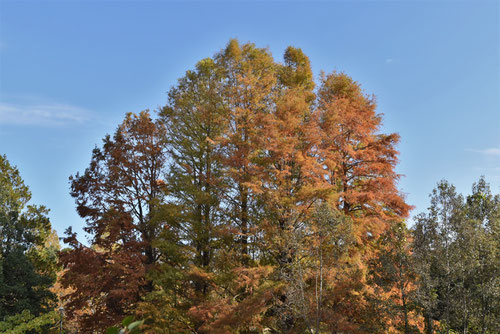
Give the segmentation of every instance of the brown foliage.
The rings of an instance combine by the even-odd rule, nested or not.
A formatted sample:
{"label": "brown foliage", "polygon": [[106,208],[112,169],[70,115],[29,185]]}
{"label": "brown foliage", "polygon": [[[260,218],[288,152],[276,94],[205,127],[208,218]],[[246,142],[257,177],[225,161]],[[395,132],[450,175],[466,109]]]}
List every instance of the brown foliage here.
{"label": "brown foliage", "polygon": [[164,184],[161,179],[166,157],[161,141],[164,130],[160,123],[152,121],[147,111],[137,115],[129,114],[118,128],[113,138],[109,136],[105,137],[102,149],[94,148],[91,162],[84,174],[71,177],[71,195],[76,199],[78,214],[88,222],[84,230],[92,235],[92,247],[88,247],[78,242],[75,235],[69,230],[65,242],[70,244],[73,249],[61,253],[61,262],[66,270],[61,279],[63,287],[70,287],[75,290],[66,297],[70,300],[68,308],[70,318],[78,310],[88,310],[79,320],[82,329],[89,330],[114,324],[131,311],[142,295],[151,290],[151,283],[144,277],[148,268],[158,260],[157,250],[152,246],[152,241],[164,225],[164,221],[155,216],[161,205],[161,200],[164,195]]}

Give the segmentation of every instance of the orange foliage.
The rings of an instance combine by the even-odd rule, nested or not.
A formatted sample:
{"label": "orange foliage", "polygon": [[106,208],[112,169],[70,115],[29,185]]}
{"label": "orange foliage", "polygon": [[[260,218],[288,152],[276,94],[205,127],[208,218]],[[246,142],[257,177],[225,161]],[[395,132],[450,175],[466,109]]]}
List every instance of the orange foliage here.
{"label": "orange foliage", "polygon": [[[381,115],[377,114],[374,98],[365,95],[358,84],[342,72],[323,75],[316,91],[309,59],[300,49],[290,47],[286,50],[283,63],[276,63],[268,50],[231,40],[223,51],[198,63],[195,71],[188,71],[169,94],[169,104],[161,110],[159,121],[152,121],[147,113],[127,117],[113,139],[106,137],[103,150],[96,149],[90,166],[85,173],[72,179],[72,195],[77,199],[78,211],[88,222],[86,230],[93,235],[93,248],[83,246],[71,235],[66,239],[74,248],[61,256],[66,269],[61,281],[65,287],[72,287],[68,307],[74,312],[87,307],[93,313],[80,316],[83,328],[115,322],[128,311],[150,317],[145,326],[150,333],[159,328],[172,332],[225,333],[262,331],[266,328],[282,333],[328,332],[371,333],[392,330],[401,324],[399,316],[389,315],[381,305],[389,302],[399,305],[396,282],[382,289],[370,281],[371,262],[379,256],[378,240],[393,226],[406,218],[411,208],[397,189],[399,176],[396,172],[398,134],[380,134]],[[418,323],[410,313],[411,324]]]}

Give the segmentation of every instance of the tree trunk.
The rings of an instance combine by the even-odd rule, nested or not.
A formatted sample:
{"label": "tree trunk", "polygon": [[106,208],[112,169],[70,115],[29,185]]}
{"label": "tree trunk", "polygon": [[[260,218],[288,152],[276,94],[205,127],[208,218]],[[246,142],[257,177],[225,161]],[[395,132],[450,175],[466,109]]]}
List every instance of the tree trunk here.
{"label": "tree trunk", "polygon": [[399,275],[400,285],[401,295],[403,307],[404,318],[405,330],[405,334],[409,334],[410,333],[409,329],[408,314],[406,300],[406,296],[403,279],[402,269],[402,265],[400,262],[399,269]]}
{"label": "tree trunk", "polygon": [[432,316],[428,313],[426,313],[424,317],[425,319],[425,333],[428,334],[433,334],[433,321]]}
{"label": "tree trunk", "polygon": [[240,185],[241,199],[241,245],[242,261],[244,265],[248,264],[249,257],[248,256],[248,191],[246,187]]}

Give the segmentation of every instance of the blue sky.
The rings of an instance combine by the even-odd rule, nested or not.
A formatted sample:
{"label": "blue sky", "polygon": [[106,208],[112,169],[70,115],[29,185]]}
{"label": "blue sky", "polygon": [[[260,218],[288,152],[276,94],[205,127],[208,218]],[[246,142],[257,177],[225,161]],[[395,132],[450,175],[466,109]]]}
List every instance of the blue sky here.
{"label": "blue sky", "polygon": [[0,1],[0,154],[6,154],[11,163],[17,165],[23,178],[33,192],[33,203],[49,206],[52,223],[60,235],[70,224],[79,232],[84,223],[76,213],[73,200],[69,194],[68,176],[87,168],[93,147],[108,133],[112,133],[126,112],[157,108],[166,103],[166,92],[186,70],[191,69],[198,60],[213,55],[233,37],[269,48],[277,60],[289,44],[302,48],[312,61],[314,73],[336,70],[344,71],[362,84],[366,92],[377,96],[379,112],[384,114],[384,132],[398,132],[401,136],[399,173],[406,174],[399,184],[409,203],[416,206],[413,215],[426,209],[429,204],[428,195],[439,180],[445,178],[456,185],[460,192],[467,193],[480,175],[485,175],[495,193],[500,192],[500,2],[494,1],[324,1],[318,2],[210,1],[190,2],[164,1]]}

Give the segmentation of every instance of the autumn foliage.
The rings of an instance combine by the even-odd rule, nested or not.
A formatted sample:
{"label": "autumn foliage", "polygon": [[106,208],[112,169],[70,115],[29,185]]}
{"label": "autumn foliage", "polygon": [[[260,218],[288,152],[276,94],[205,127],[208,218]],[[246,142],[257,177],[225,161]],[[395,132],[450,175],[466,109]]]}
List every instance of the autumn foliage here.
{"label": "autumn foliage", "polygon": [[71,194],[76,200],[78,213],[87,221],[86,230],[91,237],[89,246],[78,242],[71,230],[64,241],[73,247],[60,255],[66,270],[61,281],[64,287],[73,288],[67,296],[69,310],[85,332],[117,324],[126,314],[134,314],[146,320],[143,326],[146,332],[189,333],[371,333],[418,325],[419,320],[402,308],[400,286],[407,292],[412,289],[411,283],[394,280],[382,286],[374,283],[377,278],[374,262],[389,245],[384,242],[408,215],[410,208],[397,188],[399,176],[396,172],[398,134],[381,134],[381,116],[376,113],[375,99],[365,94],[358,83],[344,73],[323,74],[315,83],[308,57],[300,49],[288,47],[282,63],[275,61],[268,50],[231,40],[227,46],[212,58],[203,59],[171,88],[166,105],[159,110],[156,117],[147,111],[127,116],[114,135],[105,137],[102,147],[94,149],[90,165],[85,172],[71,177]]}

